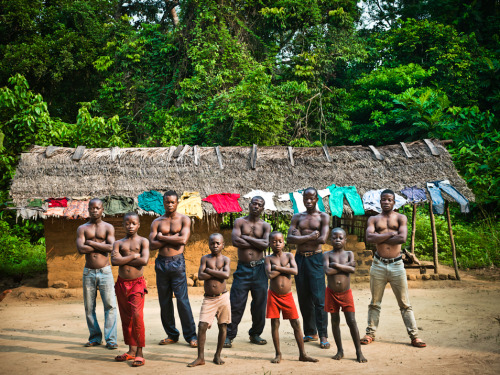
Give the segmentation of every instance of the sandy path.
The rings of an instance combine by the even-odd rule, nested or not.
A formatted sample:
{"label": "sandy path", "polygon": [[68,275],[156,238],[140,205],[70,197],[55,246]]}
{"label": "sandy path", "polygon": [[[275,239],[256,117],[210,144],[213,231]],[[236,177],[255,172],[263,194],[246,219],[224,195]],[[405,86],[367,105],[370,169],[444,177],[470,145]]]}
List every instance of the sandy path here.
{"label": "sandy path", "polygon": [[[355,353],[347,326],[343,322],[341,328],[346,358],[336,362],[330,358],[336,353],[333,341],[331,350],[321,350],[315,342],[306,344],[307,353],[321,361],[317,365],[298,362],[298,354],[291,327],[287,321],[281,323],[282,349],[284,360],[281,364],[270,364],[274,352],[270,331],[270,323],[266,325],[263,337],[268,339],[268,345],[258,346],[248,343],[246,333],[250,326],[250,315],[248,308],[232,349],[223,349],[224,366],[217,366],[210,362],[198,368],[188,369],[185,365],[196,358],[196,351],[183,343],[161,347],[156,343],[165,336],[160,322],[158,301],[154,291],[147,297],[145,312],[147,346],[145,350],[146,366],[140,369],[131,368],[129,364],[113,362],[113,357],[125,351],[120,326],[118,335],[120,347],[119,351],[109,351],[103,347],[83,348],[88,333],[83,313],[83,303],[76,290],[77,297],[58,299],[45,298],[23,299],[26,293],[12,293],[0,305],[0,374],[7,374],[126,374],[131,373],[154,374],[164,373],[215,374],[224,371],[239,374],[272,374],[336,372],[345,373],[399,374],[414,372],[433,374],[500,374],[500,324],[496,318],[500,318],[500,287],[498,283],[474,281],[457,282],[449,281],[413,282],[410,294],[421,336],[429,346],[423,350],[410,347],[395,299],[390,289],[386,290],[377,342],[363,348],[368,364],[360,364],[354,361]],[[358,326],[362,335],[366,322],[368,304],[370,297],[368,283],[353,285],[357,314]],[[206,359],[211,360],[215,347],[217,330],[214,326],[208,333]],[[191,288],[191,299],[196,320],[198,316],[202,297],[199,290]],[[102,304],[98,303],[99,322],[103,321]]]}

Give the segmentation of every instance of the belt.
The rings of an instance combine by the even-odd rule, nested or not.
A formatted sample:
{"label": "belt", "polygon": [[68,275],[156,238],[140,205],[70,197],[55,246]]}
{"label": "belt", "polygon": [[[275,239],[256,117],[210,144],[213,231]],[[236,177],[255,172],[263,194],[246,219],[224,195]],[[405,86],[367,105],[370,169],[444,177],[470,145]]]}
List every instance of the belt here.
{"label": "belt", "polygon": [[184,256],[182,252],[181,254],[180,254],[173,256],[165,256],[158,254],[157,259],[161,261],[172,261],[184,258]]}
{"label": "belt", "polygon": [[261,264],[264,264],[265,262],[264,258],[261,258],[261,259],[253,261],[247,262],[238,261],[238,264],[245,265],[252,267],[252,268],[257,266]]}
{"label": "belt", "polygon": [[395,258],[385,258],[381,257],[376,253],[375,252],[374,256],[381,261],[386,264],[390,264],[398,261],[402,259],[402,257],[401,255]]}
{"label": "belt", "polygon": [[321,251],[323,250],[316,250],[318,251],[304,252],[299,252],[297,253],[305,257],[309,257],[313,255],[315,255],[323,252]]}
{"label": "belt", "polygon": [[204,296],[205,297],[217,297],[222,295],[228,292],[226,291],[228,290],[224,291],[221,293],[213,295],[209,295],[205,293]]}

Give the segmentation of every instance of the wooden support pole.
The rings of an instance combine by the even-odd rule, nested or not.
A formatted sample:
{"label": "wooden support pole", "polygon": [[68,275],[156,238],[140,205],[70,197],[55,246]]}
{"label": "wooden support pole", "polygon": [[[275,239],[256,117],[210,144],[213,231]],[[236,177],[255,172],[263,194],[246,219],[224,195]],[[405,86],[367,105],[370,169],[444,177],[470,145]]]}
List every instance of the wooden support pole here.
{"label": "wooden support pole", "polygon": [[376,159],[382,161],[385,159],[383,155],[372,145],[367,146],[371,149]]}
{"label": "wooden support pole", "polygon": [[329,153],[327,145],[326,144],[322,146],[325,156],[328,162],[331,163],[332,161],[331,157]]}
{"label": "wooden support pole", "polygon": [[293,168],[294,164],[295,166],[293,155],[293,148],[289,146],[288,147],[288,154],[290,162]]}
{"label": "wooden support pole", "polygon": [[432,202],[432,200],[429,200],[429,211],[431,226],[432,233],[433,247],[434,272],[436,275],[438,272],[438,246],[436,228],[435,224],[435,220],[432,207],[433,207]]}
{"label": "wooden support pole", "polygon": [[445,203],[449,233],[452,250],[453,261],[455,272],[455,273],[457,280],[461,280],[459,275],[457,258],[456,257],[456,250],[453,233],[452,229],[451,222],[449,207],[449,203],[447,200]]}
{"label": "wooden support pole", "polygon": [[199,160],[200,158],[199,153],[199,149],[198,145],[195,145],[193,148],[194,159],[194,163],[197,167],[199,164]]}
{"label": "wooden support pole", "polygon": [[220,151],[220,147],[218,146],[216,146],[215,149],[218,160],[219,166],[222,171],[224,169],[222,159],[222,155]]}
{"label": "wooden support pole", "polygon": [[432,142],[430,139],[424,139],[424,141],[428,147],[431,152],[432,155],[435,156],[439,156],[440,154],[439,150],[437,148]]}
{"label": "wooden support pole", "polygon": [[411,253],[414,253],[415,248],[415,244],[416,224],[416,213],[417,207],[416,203],[413,203],[412,222],[411,242],[410,247]]}
{"label": "wooden support pole", "polygon": [[405,154],[407,157],[408,158],[412,158],[412,156],[407,147],[405,143],[404,142],[400,142],[401,145]]}
{"label": "wooden support pole", "polygon": [[250,161],[251,169],[255,170],[256,169],[257,151],[257,145],[255,144],[253,144],[250,157]]}

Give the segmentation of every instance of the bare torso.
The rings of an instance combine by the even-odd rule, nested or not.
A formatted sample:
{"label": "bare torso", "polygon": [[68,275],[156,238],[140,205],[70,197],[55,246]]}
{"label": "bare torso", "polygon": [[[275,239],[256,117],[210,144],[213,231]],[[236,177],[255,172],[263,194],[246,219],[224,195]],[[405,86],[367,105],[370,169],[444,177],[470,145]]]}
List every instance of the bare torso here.
{"label": "bare torso", "polygon": [[[205,294],[211,296],[218,295],[226,291],[226,279],[221,279],[212,277],[209,279],[205,280],[204,285]],[[204,256],[206,260],[206,269],[209,269],[218,271],[222,271],[226,263],[229,262],[229,258],[221,255],[215,257],[210,254]]]}
{"label": "bare torso", "polygon": [[[152,223],[158,223],[157,231],[163,235],[170,236],[174,236],[179,235],[185,224],[183,221],[185,219],[185,215],[177,214],[173,217],[168,217],[162,216],[158,218]],[[159,248],[158,254],[164,256],[169,256],[169,257],[177,255],[182,254],[186,246],[182,244],[171,244],[163,243],[163,246]]]}
{"label": "bare torso", "polygon": [[[257,239],[262,239],[266,234],[269,235],[269,224],[264,221],[259,219],[254,222],[246,217],[241,217],[243,218],[238,218],[235,222],[235,229],[239,229],[241,233],[240,237],[244,238],[246,236]],[[249,262],[261,259],[264,257],[264,249],[260,249],[255,246],[242,246],[235,244],[238,249],[238,260],[242,262]]]}
{"label": "bare torso", "polygon": [[[400,228],[400,216],[404,216],[403,215],[393,211],[388,215],[380,214],[374,217],[373,217],[375,229],[375,232],[381,234],[391,232],[398,232]],[[394,258],[399,256],[401,252],[401,244],[389,244],[384,242],[376,245],[378,256],[385,258]]]}
{"label": "bare torso", "polygon": [[[105,243],[110,230],[114,232],[112,225],[103,221],[98,222],[100,223],[95,223],[89,222],[80,226],[78,230],[82,230],[86,241],[92,241],[100,243]],[[99,269],[109,265],[109,253],[94,250],[93,252],[85,254],[85,261],[86,259],[85,267],[92,269]]]}
{"label": "bare torso", "polygon": [[[346,292],[350,287],[350,274],[346,272],[339,271],[338,269],[336,274],[330,275],[327,276],[327,286],[333,291],[337,293]],[[343,265],[347,265],[354,257],[351,251],[330,251],[324,255],[328,257],[328,263],[334,262]]]}
{"label": "bare torso", "polygon": [[[133,253],[142,254],[142,241],[145,240],[144,237],[136,236],[132,238],[126,238],[119,240],[119,250],[121,256],[127,256]],[[124,279],[135,279],[143,275],[143,266],[120,265],[119,268],[119,276]]]}
{"label": "bare torso", "polygon": [[[291,289],[291,275],[289,274],[282,273],[274,278],[270,279],[270,288],[274,293],[282,295],[290,293]],[[268,256],[272,266],[273,265],[284,267],[290,267],[290,257],[294,256],[290,253],[281,253],[281,256],[279,258],[273,254],[273,255]]]}
{"label": "bare torso", "polygon": [[[315,212],[310,214],[304,213],[297,214],[298,218],[297,228],[298,234],[303,236],[308,235],[316,231],[321,233],[322,227],[322,215],[327,215],[320,212]],[[301,253],[304,252],[313,252],[322,249],[322,245],[316,240],[313,239],[301,244],[297,244],[297,252]]]}

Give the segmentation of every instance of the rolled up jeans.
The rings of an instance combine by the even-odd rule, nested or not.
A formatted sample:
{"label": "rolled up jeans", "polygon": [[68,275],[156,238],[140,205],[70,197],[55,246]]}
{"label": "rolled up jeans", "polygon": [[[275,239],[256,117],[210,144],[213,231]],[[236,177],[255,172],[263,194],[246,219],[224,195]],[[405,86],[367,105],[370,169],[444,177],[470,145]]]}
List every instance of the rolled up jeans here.
{"label": "rolled up jeans", "polygon": [[402,260],[387,264],[374,257],[370,272],[370,288],[372,297],[368,311],[368,325],[366,331],[367,335],[375,338],[375,333],[378,327],[382,300],[386,284],[389,282],[399,305],[400,311],[409,336],[413,339],[418,337],[418,330],[413,311],[409,298],[406,273]]}
{"label": "rolled up jeans", "polygon": [[102,339],[102,333],[97,320],[96,313],[96,304],[97,290],[99,290],[103,304],[105,313],[104,332],[104,336],[106,343],[112,345],[117,344],[117,307],[113,276],[110,265],[99,269],[84,268],[83,275],[83,293],[87,325],[90,333],[88,341],[92,343],[101,343]]}

